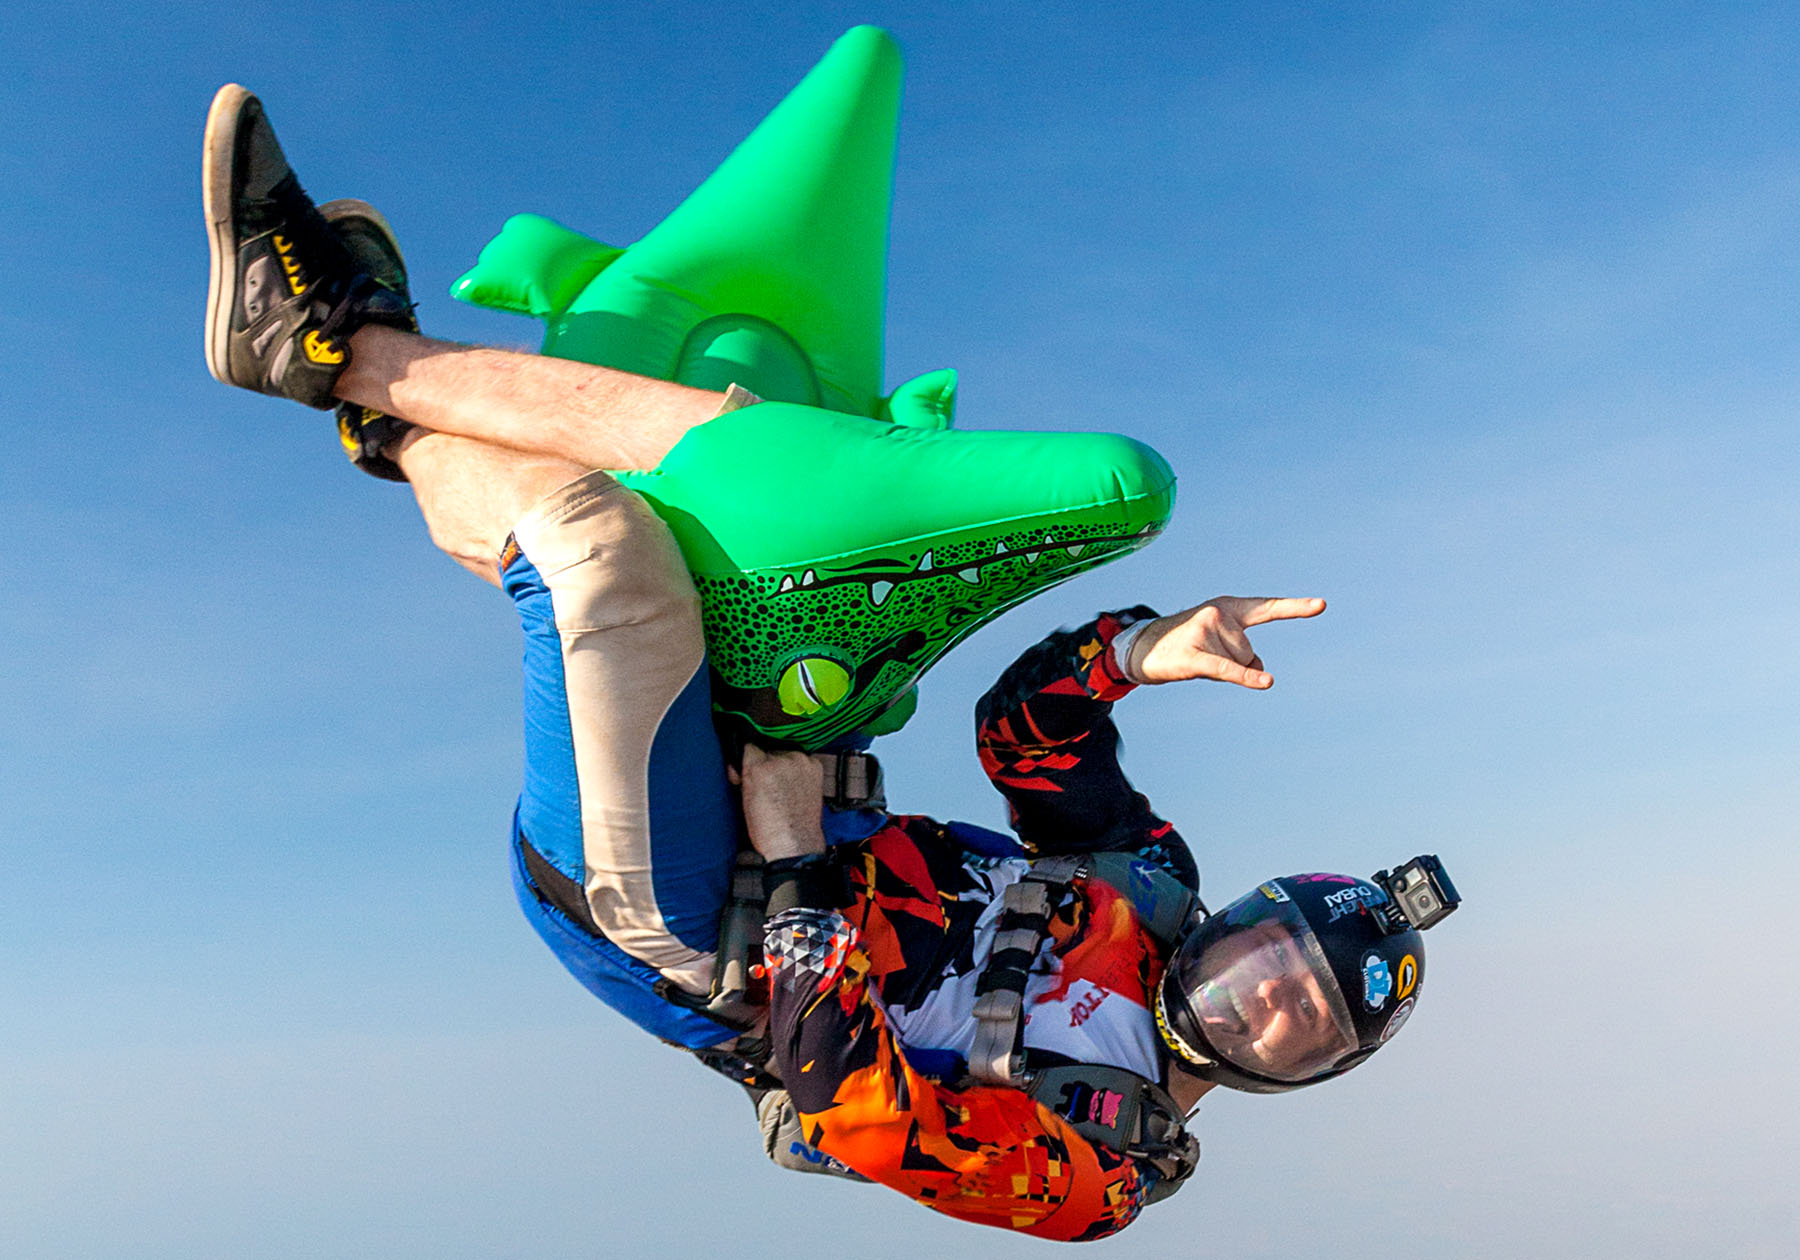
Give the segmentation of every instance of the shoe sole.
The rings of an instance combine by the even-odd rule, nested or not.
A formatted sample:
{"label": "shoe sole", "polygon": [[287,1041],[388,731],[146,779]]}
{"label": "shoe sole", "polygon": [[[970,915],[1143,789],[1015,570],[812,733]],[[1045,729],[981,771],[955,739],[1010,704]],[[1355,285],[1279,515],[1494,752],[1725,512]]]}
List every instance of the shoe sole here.
{"label": "shoe sole", "polygon": [[229,377],[228,364],[231,318],[237,299],[236,261],[238,250],[232,206],[232,187],[238,125],[246,103],[254,98],[248,90],[237,84],[227,84],[216,93],[209,111],[203,144],[202,193],[211,253],[211,271],[208,291],[206,353],[209,372],[222,383],[238,384]]}

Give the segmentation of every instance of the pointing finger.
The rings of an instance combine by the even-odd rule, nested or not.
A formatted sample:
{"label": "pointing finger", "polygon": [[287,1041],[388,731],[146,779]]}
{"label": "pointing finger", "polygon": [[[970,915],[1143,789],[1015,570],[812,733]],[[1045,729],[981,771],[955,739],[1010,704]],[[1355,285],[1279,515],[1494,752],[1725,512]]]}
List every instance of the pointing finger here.
{"label": "pointing finger", "polygon": [[1325,610],[1326,602],[1321,598],[1308,597],[1304,598],[1265,598],[1240,600],[1237,611],[1241,624],[1247,627],[1279,620],[1308,618],[1319,615]]}

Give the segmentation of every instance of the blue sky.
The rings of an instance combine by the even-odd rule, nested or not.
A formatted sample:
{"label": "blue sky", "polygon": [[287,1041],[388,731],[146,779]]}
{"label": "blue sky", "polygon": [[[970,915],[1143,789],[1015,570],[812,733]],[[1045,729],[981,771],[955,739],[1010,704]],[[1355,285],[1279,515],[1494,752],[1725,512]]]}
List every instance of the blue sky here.
{"label": "blue sky", "polygon": [[0,475],[6,592],[0,611],[0,1113],[0,1255],[44,1256],[703,1254],[839,1237],[867,1257],[1036,1255],[1042,1247],[940,1221],[888,1193],[779,1174],[761,1159],[743,1100],[617,1019],[563,976],[512,906],[504,839],[518,774],[517,639],[506,604],[430,549],[404,491],[351,473],[320,416],[215,385],[201,363],[205,268],[196,161],[207,100],[228,79],[261,93],[309,190],[374,200],[399,228],[429,332],[530,347],[535,326],[451,303],[446,288],[508,214],[533,209],[620,244],[649,230],[854,21],[889,25],[909,55],[890,264],[889,384],[945,364],[961,370],[964,426],[1117,429],[1158,445],[1182,476],[1176,523],[1154,548],[1007,615],[934,672],[916,723],[883,747],[899,804],[994,825],[1001,813],[967,750],[969,701],[1042,628],[1141,599],[1169,609],[1221,592],[1326,595],[1328,614],[1257,639],[1278,683],[1269,695],[1164,688],[1121,707],[1132,777],[1194,842],[1214,902],[1282,870],[1373,868],[1436,849],[1470,900],[1432,942],[1431,994],[1405,1036],[1344,1082],[1284,1098],[1210,1098],[1196,1183],[1103,1250],[1209,1246],[1240,1256],[1385,1256],[1406,1243],[1440,1256],[1786,1254],[1799,1222],[1787,1178],[1800,795],[1795,369],[1800,343],[1800,19],[1789,5],[760,5],[26,4],[10,13],[0,97],[0,400],[13,420]]}

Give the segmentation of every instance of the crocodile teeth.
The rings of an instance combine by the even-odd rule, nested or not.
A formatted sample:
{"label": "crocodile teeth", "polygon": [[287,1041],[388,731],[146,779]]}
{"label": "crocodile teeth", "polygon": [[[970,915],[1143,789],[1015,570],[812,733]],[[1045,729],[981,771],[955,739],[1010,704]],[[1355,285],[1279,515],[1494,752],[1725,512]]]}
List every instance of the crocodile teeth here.
{"label": "crocodile teeth", "polygon": [[877,607],[882,605],[894,588],[894,583],[887,581],[875,581],[870,588],[870,596],[872,604]]}
{"label": "crocodile teeth", "polygon": [[804,572],[800,582],[800,586],[805,587],[813,585],[816,580],[815,570],[809,569]]}
{"label": "crocodile teeth", "polygon": [[1001,541],[997,541],[994,550],[994,554],[998,556],[1004,554],[1005,550],[1004,543]]}
{"label": "crocodile teeth", "polygon": [[929,569],[932,563],[932,552],[928,549],[920,559],[916,567],[916,571],[923,571]]}
{"label": "crocodile teeth", "polygon": [[1034,550],[1025,552],[1024,554],[1028,564],[1032,564],[1036,562],[1040,553]]}
{"label": "crocodile teeth", "polygon": [[1086,548],[1084,544],[1077,543],[1068,545],[1066,549],[1068,554],[1073,558],[1078,558]]}
{"label": "crocodile teeth", "polygon": [[980,584],[980,575],[977,567],[972,566],[957,571],[957,576],[969,584],[976,585]]}
{"label": "crocodile teeth", "polygon": [[778,589],[778,593],[787,593],[795,588],[795,582],[791,575],[784,575]]}

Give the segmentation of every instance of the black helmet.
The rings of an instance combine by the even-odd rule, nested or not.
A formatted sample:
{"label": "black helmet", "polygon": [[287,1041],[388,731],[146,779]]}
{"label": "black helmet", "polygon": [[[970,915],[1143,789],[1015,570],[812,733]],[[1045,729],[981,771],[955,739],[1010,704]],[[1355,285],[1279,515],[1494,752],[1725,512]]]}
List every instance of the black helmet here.
{"label": "black helmet", "polygon": [[1434,857],[1420,857],[1391,875],[1384,871],[1370,881],[1335,874],[1303,874],[1272,880],[1196,924],[1172,954],[1154,998],[1156,1022],[1166,1046],[1192,1074],[1235,1089],[1269,1093],[1291,1090],[1336,1076],[1361,1062],[1394,1035],[1410,1016],[1423,980],[1424,954],[1420,932],[1453,910],[1460,900]]}

